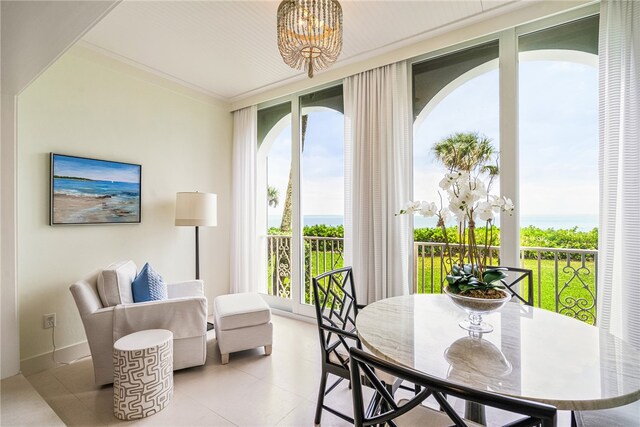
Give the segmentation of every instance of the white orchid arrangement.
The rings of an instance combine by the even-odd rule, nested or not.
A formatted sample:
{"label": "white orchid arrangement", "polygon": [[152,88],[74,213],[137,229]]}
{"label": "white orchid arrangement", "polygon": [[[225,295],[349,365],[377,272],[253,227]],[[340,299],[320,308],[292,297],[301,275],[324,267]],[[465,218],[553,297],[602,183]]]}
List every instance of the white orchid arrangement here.
{"label": "white orchid arrangement", "polygon": [[[497,158],[489,139],[480,136],[476,133],[457,133],[446,138],[436,144],[433,150],[437,158],[448,170],[439,184],[440,203],[421,201],[408,202],[398,214],[417,214],[427,217],[438,217],[437,225],[442,229],[445,240],[445,249],[451,269],[446,276],[450,289],[457,293],[475,289],[488,289],[496,287],[502,287],[501,282],[506,276],[502,270],[486,267],[489,248],[493,242],[493,224],[496,215],[505,212],[511,215],[515,209],[511,199],[490,194],[492,183],[498,175]],[[458,225],[458,240],[455,260],[447,237],[446,223],[454,217]],[[484,220],[484,245],[478,243],[476,223]],[[448,200],[447,206],[443,200],[443,192]]]}
{"label": "white orchid arrangement", "polygon": [[514,205],[510,198],[488,194],[489,188],[478,176],[473,177],[467,173],[458,171],[445,174],[439,185],[442,190],[447,194],[449,202],[448,206],[438,206],[435,202],[417,201],[407,203],[400,214],[416,213],[426,217],[438,217],[438,222],[446,223],[451,217],[455,217],[458,223],[474,223],[478,220],[490,223],[494,221],[495,215],[504,212],[512,214]]}

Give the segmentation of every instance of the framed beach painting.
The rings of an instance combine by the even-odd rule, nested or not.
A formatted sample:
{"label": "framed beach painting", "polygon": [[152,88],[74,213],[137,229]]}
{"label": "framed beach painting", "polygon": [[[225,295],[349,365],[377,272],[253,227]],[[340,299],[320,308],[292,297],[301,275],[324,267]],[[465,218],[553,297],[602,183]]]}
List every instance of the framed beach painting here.
{"label": "framed beach painting", "polygon": [[141,223],[141,165],[72,156],[51,153],[51,196],[50,225]]}

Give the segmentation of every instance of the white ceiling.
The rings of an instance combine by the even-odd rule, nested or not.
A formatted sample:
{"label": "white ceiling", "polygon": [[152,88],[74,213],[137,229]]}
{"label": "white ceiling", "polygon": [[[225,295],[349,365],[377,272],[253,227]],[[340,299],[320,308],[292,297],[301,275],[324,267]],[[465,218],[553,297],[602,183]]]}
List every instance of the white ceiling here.
{"label": "white ceiling", "polygon": [[[117,58],[226,100],[240,99],[247,94],[292,80],[306,78],[304,72],[289,68],[281,59],[276,44],[276,13],[279,1],[128,1],[124,0],[83,37],[84,44]],[[375,1],[341,0],[344,13],[344,34],[343,51],[334,67],[338,67],[343,63],[373,56],[395,44],[428,37],[429,31],[506,6],[518,7],[525,1],[515,0],[471,0]]]}

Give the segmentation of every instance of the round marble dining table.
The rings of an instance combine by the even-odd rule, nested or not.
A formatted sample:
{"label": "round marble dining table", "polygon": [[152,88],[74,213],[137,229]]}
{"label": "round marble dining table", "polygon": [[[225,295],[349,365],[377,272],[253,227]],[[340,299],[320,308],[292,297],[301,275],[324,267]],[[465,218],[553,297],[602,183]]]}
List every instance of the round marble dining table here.
{"label": "round marble dining table", "polygon": [[631,346],[614,336],[595,327],[561,314],[512,302],[497,312],[482,317],[495,328],[493,332],[474,337],[457,325],[467,315],[452,303],[446,295],[410,295],[381,300],[369,305],[359,312],[355,325],[362,342],[373,354],[389,361],[413,368],[424,373],[474,388],[551,404],[562,410],[587,410],[611,408],[624,405],[640,399],[640,353]]}

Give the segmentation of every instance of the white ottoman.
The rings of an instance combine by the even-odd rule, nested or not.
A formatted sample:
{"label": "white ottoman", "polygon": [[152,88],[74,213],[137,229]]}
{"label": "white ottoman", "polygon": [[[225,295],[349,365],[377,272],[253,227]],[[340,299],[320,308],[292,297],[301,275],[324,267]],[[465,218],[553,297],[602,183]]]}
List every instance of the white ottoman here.
{"label": "white ottoman", "polygon": [[215,298],[214,305],[215,328],[217,341],[221,352],[222,364],[227,364],[229,360],[229,353],[264,346],[265,354],[270,356],[272,349],[272,343],[273,327],[271,321],[271,313],[269,307],[257,293],[241,293],[237,294],[222,295]]}
{"label": "white ottoman", "polygon": [[121,338],[114,343],[113,355],[114,359],[114,415],[118,418],[124,420],[132,420],[155,414],[164,408],[172,398],[173,390],[173,335],[171,331],[160,329],[151,329],[130,334]]}

